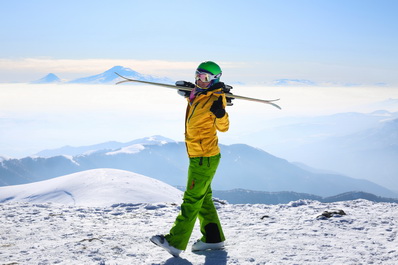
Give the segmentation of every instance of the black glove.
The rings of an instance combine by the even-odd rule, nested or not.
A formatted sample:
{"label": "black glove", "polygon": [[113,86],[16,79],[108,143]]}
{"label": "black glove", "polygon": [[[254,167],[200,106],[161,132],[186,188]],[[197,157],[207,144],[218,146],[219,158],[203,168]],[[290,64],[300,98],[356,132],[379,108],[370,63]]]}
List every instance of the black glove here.
{"label": "black glove", "polygon": [[[178,81],[174,84],[177,86],[192,88],[195,88],[195,85],[193,83],[185,81]],[[176,92],[180,95],[185,97],[189,97],[191,92],[191,91],[184,90],[180,90],[180,89]]]}
{"label": "black glove", "polygon": [[[222,82],[217,82],[219,83],[216,83],[208,89],[211,90],[213,90],[221,88],[224,93],[228,93],[232,95],[232,93],[230,91],[233,87]],[[234,100],[235,99],[227,96],[226,95],[227,106],[231,106],[233,105],[232,100]]]}
{"label": "black glove", "polygon": [[218,96],[218,100],[214,101],[210,109],[210,110],[216,117],[217,118],[221,118],[225,116],[226,112],[223,105],[223,100],[221,95],[219,98]]}

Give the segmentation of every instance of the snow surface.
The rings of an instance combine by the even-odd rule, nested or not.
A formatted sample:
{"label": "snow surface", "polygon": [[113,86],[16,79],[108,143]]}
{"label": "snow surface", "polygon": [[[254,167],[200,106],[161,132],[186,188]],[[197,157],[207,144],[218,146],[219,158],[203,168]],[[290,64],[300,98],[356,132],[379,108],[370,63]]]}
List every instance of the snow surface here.
{"label": "snow surface", "polygon": [[[190,247],[196,239],[200,238],[200,231],[197,223],[191,238],[188,249],[179,258],[175,258],[160,248],[150,243],[149,238],[154,235],[167,233],[172,226],[180,210],[181,192],[170,186],[159,181],[127,171],[111,169],[97,169],[77,173],[45,181],[30,184],[0,188],[0,233],[0,264],[74,264],[78,265],[87,264],[175,264],[179,265],[194,264],[219,265],[228,264],[398,264],[397,234],[398,230],[398,203],[376,203],[364,200],[330,203],[321,203],[317,201],[301,200],[279,205],[253,204],[228,204],[222,201],[215,200],[227,240],[225,250],[191,253]],[[323,211],[343,210],[347,215],[335,215],[330,218],[319,218]]]}
{"label": "snow surface", "polygon": [[113,169],[95,169],[80,172],[44,181],[21,185],[0,187],[0,202],[9,201],[14,201],[40,203],[48,202],[59,203],[67,205],[96,206],[110,206],[116,203],[140,203],[171,202],[180,203],[182,196],[181,191],[163,182],[141,175],[128,171]]}
{"label": "snow surface", "polygon": [[[398,204],[388,203],[375,203],[364,200],[327,204],[314,201],[298,201],[283,205],[228,205],[217,204],[219,214],[227,240],[226,250],[218,251],[192,253],[189,248],[178,258],[174,258],[165,251],[149,242],[151,236],[160,233],[166,233],[171,227],[180,208],[175,204],[161,203],[118,204],[110,207],[81,207],[56,204],[38,204],[18,202],[9,202],[0,204],[0,230],[0,264],[182,264],[201,264],[212,265],[235,264],[398,264],[397,238],[398,226]],[[325,220],[317,218],[322,212],[340,208],[348,215],[338,215]],[[196,226],[188,247],[201,235]]]}

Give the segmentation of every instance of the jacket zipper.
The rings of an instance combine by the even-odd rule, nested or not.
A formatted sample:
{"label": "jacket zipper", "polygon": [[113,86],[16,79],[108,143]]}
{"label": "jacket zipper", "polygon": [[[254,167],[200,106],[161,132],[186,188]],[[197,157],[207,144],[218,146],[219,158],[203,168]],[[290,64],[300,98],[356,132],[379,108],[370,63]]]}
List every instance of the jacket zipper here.
{"label": "jacket zipper", "polygon": [[203,109],[205,105],[210,101],[211,97],[211,95],[202,107]]}
{"label": "jacket zipper", "polygon": [[194,113],[197,106],[198,106],[199,102],[195,104],[191,114],[188,119],[187,122],[188,124],[190,120]]}

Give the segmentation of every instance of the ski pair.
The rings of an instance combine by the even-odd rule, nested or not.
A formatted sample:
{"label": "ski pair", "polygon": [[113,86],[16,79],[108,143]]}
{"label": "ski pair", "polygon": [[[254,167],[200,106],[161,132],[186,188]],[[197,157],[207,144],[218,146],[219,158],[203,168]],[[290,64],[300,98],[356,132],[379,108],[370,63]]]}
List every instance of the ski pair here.
{"label": "ski pair", "polygon": [[[152,85],[160,86],[178,90],[191,91],[194,89],[190,87],[179,86],[161,83],[152,82],[139,80],[131,79],[123,76],[115,72],[118,76],[124,79],[124,80],[118,82],[115,84],[119,84],[129,82],[134,82]],[[259,99],[236,95],[229,92],[229,91],[232,87],[228,86],[228,89],[225,91],[224,89],[225,96],[228,98],[240,99],[245,100],[262,103],[271,105],[279,109],[281,109],[281,107],[273,102],[277,101],[280,99],[269,100]]]}

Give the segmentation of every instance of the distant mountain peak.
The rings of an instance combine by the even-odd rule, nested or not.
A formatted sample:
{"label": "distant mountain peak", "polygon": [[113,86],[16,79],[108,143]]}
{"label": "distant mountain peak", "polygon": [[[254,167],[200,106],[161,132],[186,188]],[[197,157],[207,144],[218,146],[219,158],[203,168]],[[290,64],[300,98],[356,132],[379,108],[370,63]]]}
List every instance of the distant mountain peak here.
{"label": "distant mountain peak", "polygon": [[273,82],[274,85],[279,86],[315,86],[316,84],[316,83],[310,80],[302,79],[278,79]]}
{"label": "distant mountain peak", "polygon": [[113,67],[106,71],[106,72],[111,71],[131,71],[135,72],[135,71],[129,68],[127,68],[123,66],[115,66]]}
{"label": "distant mountain peak", "polygon": [[111,68],[100,74],[95,75],[87,77],[75,79],[67,83],[74,83],[97,84],[105,84],[114,83],[120,78],[115,72],[126,77],[143,81],[166,83],[172,84],[174,81],[166,77],[157,77],[149,75],[142,74],[129,68],[121,66],[115,66]]}
{"label": "distant mountain peak", "polygon": [[57,83],[62,82],[60,78],[54,74],[52,73],[47,74],[45,77],[44,77],[38,80],[32,82],[30,83],[36,84],[53,83]]}
{"label": "distant mountain peak", "polygon": [[[167,77],[159,77],[150,75],[142,74],[129,68],[122,66],[114,66],[100,74],[90,76],[76,79],[64,83],[81,84],[113,84],[121,79],[116,73],[126,77],[138,80],[145,81],[163,83],[170,84],[174,84],[174,81]],[[59,77],[52,73],[49,73],[44,77],[38,80],[30,82],[33,84],[60,83],[63,82]]]}

